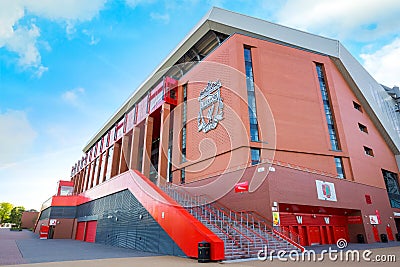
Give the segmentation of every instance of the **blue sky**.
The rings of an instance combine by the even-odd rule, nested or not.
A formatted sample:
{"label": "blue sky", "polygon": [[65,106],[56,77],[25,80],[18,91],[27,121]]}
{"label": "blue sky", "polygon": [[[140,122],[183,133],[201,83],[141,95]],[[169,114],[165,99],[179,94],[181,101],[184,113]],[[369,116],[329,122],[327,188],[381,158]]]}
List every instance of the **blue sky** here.
{"label": "blue sky", "polygon": [[55,193],[57,180],[69,178],[70,168],[81,156],[83,147],[96,132],[206,13],[213,5],[234,11],[340,40],[367,69],[375,79],[388,86],[400,85],[400,19],[400,2],[396,0],[339,0],[335,1],[325,0],[250,1],[240,0],[201,1],[197,0],[184,1],[172,0],[167,1],[145,0],[0,0],[0,200],[31,208],[39,209],[42,202]]}

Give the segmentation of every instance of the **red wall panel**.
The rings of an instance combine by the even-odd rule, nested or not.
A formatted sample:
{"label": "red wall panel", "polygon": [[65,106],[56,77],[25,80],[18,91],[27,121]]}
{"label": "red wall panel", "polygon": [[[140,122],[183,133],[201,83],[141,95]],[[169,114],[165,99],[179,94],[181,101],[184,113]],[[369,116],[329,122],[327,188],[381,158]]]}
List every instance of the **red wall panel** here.
{"label": "red wall panel", "polygon": [[85,233],[85,229],[86,223],[84,222],[78,222],[77,227],[76,235],[75,239],[77,240],[84,241]]}
{"label": "red wall panel", "polygon": [[89,221],[86,223],[86,227],[85,240],[87,242],[95,242],[96,234],[97,225],[97,221]]}

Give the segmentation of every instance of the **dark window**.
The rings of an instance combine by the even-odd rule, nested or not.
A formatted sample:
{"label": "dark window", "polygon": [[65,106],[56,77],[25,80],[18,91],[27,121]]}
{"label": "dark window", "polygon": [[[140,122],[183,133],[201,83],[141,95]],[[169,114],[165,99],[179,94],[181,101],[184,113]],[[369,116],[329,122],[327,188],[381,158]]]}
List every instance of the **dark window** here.
{"label": "dark window", "polygon": [[382,172],[387,190],[390,203],[392,208],[400,208],[400,190],[398,178],[397,174],[386,170],[382,170]]}
{"label": "dark window", "polygon": [[254,165],[259,164],[260,162],[260,149],[256,148],[251,148],[251,164]]}
{"label": "dark window", "polygon": [[365,195],[366,204],[372,204],[372,200],[370,195]]}
{"label": "dark window", "polygon": [[368,130],[366,126],[360,123],[358,123],[358,124],[360,131],[367,133],[368,133]]}
{"label": "dark window", "polygon": [[181,184],[184,184],[185,182],[185,174],[186,176],[185,172],[185,168],[182,168],[181,171],[181,182],[180,180]]}
{"label": "dark window", "polygon": [[364,148],[365,154],[373,157],[374,155],[373,150],[371,148],[364,146]]}
{"label": "dark window", "polygon": [[184,84],[183,87],[183,93],[182,120],[182,137],[181,141],[182,155],[182,162],[185,162],[186,160],[186,147],[187,129],[187,125],[186,127],[187,119],[187,84]]}
{"label": "dark window", "polygon": [[250,135],[251,141],[259,141],[259,135],[257,115],[256,102],[254,82],[253,69],[252,64],[251,49],[245,46],[244,51],[245,66],[246,78],[246,82],[248,98],[248,107],[250,127]]}
{"label": "dark window", "polygon": [[362,112],[362,110],[361,105],[353,101],[353,105],[355,109],[361,112]]}
{"label": "dark window", "polygon": [[317,63],[316,65],[316,69],[318,77],[321,92],[324,109],[325,114],[328,127],[329,134],[331,145],[332,150],[339,150],[340,148],[338,139],[335,126],[334,117],[333,115],[329,97],[329,94],[327,86],[325,79],[325,75],[323,65]]}
{"label": "dark window", "polygon": [[334,157],[338,178],[343,179],[345,178],[343,165],[342,160],[340,157]]}

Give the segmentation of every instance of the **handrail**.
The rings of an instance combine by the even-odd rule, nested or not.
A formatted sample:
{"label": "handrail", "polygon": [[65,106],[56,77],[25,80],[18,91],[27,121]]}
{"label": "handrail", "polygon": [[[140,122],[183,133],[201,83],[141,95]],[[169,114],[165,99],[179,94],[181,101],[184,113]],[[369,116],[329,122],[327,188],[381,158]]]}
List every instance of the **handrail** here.
{"label": "handrail", "polygon": [[[259,238],[268,243],[270,243],[270,240],[267,239],[258,233],[247,226],[243,224],[240,225],[246,229],[246,230],[251,232]],[[215,204],[213,208],[217,209],[221,212],[225,214],[227,216],[233,221],[237,223],[240,223],[235,219],[237,218],[233,219],[232,214],[230,214],[228,215],[226,211],[218,207],[217,208],[217,204],[216,206]],[[230,210],[230,213],[234,213],[237,214],[237,212]],[[241,214],[240,216],[243,218],[244,218]],[[247,218],[246,219],[247,221]]]}
{"label": "handrail", "polygon": [[[227,237],[233,242],[237,244],[238,247],[241,247],[240,244],[238,244],[236,240],[227,232],[226,232],[216,224],[211,222],[211,220],[208,220],[207,216],[206,216],[200,212],[200,215],[197,216],[201,216],[199,217],[203,218],[210,224],[216,227],[217,228]],[[197,211],[196,214],[199,214]],[[196,208],[198,208],[197,206]]]}
{"label": "handrail", "polygon": [[[225,223],[229,226],[231,226],[229,227],[237,232],[251,243],[253,243],[253,242],[250,238],[235,227],[230,223],[225,221],[224,218],[222,218],[223,222],[227,222]],[[211,212],[215,215],[213,216],[217,216],[217,218],[220,218],[220,216],[219,216],[212,210],[209,212]],[[205,208],[207,209],[209,210],[209,208]]]}

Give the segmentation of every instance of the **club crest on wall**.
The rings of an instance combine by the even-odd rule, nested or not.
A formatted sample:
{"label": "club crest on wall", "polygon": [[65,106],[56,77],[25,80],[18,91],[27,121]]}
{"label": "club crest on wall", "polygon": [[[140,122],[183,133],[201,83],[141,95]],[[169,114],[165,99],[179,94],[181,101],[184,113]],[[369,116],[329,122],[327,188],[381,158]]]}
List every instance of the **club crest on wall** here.
{"label": "club crest on wall", "polygon": [[223,118],[223,106],[224,108],[223,100],[221,97],[221,89],[222,85],[219,79],[214,82],[209,81],[207,85],[200,93],[198,99],[200,106],[200,110],[198,114],[198,131],[202,131],[205,133],[216,128],[218,124]]}

